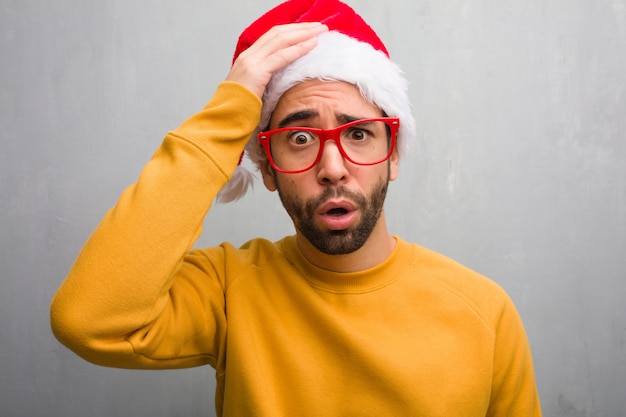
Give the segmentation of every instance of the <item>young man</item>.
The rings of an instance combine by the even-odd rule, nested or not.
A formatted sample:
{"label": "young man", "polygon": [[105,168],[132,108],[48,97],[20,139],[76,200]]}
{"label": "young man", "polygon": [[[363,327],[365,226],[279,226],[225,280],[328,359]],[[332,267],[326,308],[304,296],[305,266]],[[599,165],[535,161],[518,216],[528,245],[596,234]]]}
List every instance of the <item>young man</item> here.
{"label": "young man", "polygon": [[[206,107],[168,135],[135,184],[128,188],[88,241],[52,303],[52,327],[59,340],[87,360],[101,365],[132,368],[175,368],[210,364],[217,370],[217,415],[232,416],[528,416],[541,414],[529,348],[520,318],[508,297],[496,284],[440,255],[391,235],[386,228],[383,206],[388,183],[397,177],[399,159],[414,131],[404,79],[373,30],[346,5],[335,0],[295,1],[283,3],[252,24],[241,36],[230,73]],[[247,179],[237,165],[247,141],[247,154],[259,166],[265,186],[279,195],[296,228],[296,234],[275,242],[255,238],[240,248],[227,245],[191,251],[212,201],[222,189],[221,199],[230,200],[244,193]]]}

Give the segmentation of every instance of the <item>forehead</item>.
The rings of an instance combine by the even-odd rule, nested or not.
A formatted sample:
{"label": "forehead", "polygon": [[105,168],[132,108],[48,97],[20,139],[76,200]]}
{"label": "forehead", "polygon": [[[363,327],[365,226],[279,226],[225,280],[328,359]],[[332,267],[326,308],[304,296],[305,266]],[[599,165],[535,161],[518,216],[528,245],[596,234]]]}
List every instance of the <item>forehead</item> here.
{"label": "forehead", "polygon": [[301,82],[292,87],[282,95],[271,117],[271,124],[288,114],[299,111],[315,111],[321,115],[346,114],[352,114],[361,118],[374,117],[379,117],[382,113],[380,109],[365,99],[355,85],[339,81],[324,81],[316,79]]}

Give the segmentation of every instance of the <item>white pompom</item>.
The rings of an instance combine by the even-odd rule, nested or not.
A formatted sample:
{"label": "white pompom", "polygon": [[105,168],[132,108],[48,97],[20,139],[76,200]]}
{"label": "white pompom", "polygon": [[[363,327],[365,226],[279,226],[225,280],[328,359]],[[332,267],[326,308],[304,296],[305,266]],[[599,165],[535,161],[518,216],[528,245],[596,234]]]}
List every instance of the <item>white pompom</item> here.
{"label": "white pompom", "polygon": [[254,174],[241,165],[238,165],[230,180],[220,191],[217,195],[216,200],[219,203],[227,203],[235,201],[243,197],[249,188],[253,185],[254,179]]}

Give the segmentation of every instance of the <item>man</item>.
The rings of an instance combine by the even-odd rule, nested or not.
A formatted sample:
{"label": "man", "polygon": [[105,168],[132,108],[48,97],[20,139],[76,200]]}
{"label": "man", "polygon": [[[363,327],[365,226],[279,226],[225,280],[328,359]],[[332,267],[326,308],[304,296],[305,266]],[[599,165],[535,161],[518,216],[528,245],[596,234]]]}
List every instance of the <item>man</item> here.
{"label": "man", "polygon": [[[240,38],[231,71],[206,107],[168,135],[135,184],[125,191],[86,244],[52,303],[52,327],[58,339],[84,358],[100,365],[131,368],[174,368],[211,364],[217,372],[216,408],[219,416],[521,416],[540,415],[531,357],[523,326],[508,296],[492,282],[442,256],[390,234],[386,227],[383,206],[388,183],[397,177],[399,160],[414,133],[405,81],[375,33],[351,8],[335,0],[293,0],[279,5],[251,25]],[[297,231],[277,243],[255,238],[240,248],[227,244],[201,250],[190,250],[214,197],[229,201],[244,193],[248,178],[237,164],[247,141],[246,152],[259,168],[266,188],[277,192]]]}

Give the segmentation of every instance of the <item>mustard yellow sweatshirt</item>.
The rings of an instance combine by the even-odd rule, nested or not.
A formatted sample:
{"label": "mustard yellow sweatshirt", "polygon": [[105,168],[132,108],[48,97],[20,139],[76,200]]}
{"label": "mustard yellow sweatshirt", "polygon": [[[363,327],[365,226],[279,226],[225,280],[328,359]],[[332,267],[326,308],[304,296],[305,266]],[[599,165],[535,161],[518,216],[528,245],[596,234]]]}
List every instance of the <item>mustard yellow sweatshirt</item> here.
{"label": "mustard yellow sweatshirt", "polygon": [[91,236],[52,302],[51,320],[54,333],[61,342],[87,360],[100,365],[129,368],[170,368],[212,365],[217,373],[216,409],[219,416],[377,416],[469,417],[476,416],[541,416],[530,351],[522,323],[509,297],[493,282],[440,255],[396,237],[396,249],[385,262],[372,269],[354,273],[335,273],[315,267],[302,256],[293,236],[274,243],[256,238],[238,249],[229,244],[200,250],[191,248],[201,231],[203,220],[217,192],[231,176],[242,149],[259,120],[261,101],[238,83],[221,83],[213,99],[203,110],[167,136],[134,185],[128,187]]}

